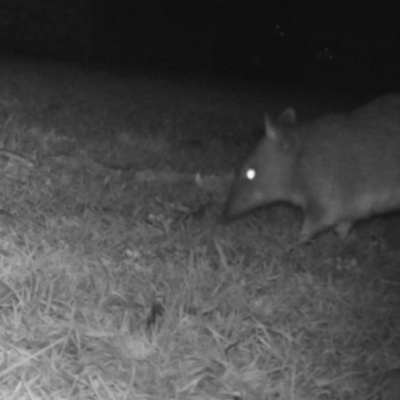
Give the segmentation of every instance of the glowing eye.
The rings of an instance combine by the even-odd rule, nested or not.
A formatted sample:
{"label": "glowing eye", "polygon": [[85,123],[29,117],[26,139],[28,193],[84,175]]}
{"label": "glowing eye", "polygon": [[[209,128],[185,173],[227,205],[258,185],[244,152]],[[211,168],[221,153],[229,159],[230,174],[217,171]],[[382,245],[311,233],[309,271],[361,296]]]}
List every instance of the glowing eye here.
{"label": "glowing eye", "polygon": [[246,172],[246,178],[250,180],[252,180],[256,177],[256,173],[254,169],[248,169]]}

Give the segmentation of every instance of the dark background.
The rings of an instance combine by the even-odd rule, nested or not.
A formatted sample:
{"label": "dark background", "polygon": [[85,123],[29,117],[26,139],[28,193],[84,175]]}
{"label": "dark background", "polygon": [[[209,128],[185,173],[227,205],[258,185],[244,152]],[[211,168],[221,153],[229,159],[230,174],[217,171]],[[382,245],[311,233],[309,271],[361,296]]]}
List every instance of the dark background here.
{"label": "dark background", "polygon": [[357,88],[378,87],[386,90],[396,90],[400,84],[399,21],[400,13],[395,2],[291,0],[252,1],[238,0],[190,1],[172,0],[2,0],[0,12],[0,51],[5,54],[65,60],[92,65],[179,71],[297,84],[338,85],[351,85]]}

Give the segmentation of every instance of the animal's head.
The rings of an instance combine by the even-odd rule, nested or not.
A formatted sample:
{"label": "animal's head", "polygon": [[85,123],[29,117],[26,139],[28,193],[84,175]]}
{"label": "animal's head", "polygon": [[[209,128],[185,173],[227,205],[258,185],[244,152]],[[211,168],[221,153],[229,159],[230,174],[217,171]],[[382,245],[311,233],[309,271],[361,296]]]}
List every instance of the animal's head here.
{"label": "animal's head", "polygon": [[298,149],[298,136],[294,128],[296,120],[295,113],[292,108],[287,108],[280,117],[277,124],[273,124],[269,116],[265,116],[265,134],[251,155],[238,170],[224,213],[224,218],[229,220],[238,217],[261,206],[278,202],[289,200],[290,184],[293,172],[293,165],[295,161]]}

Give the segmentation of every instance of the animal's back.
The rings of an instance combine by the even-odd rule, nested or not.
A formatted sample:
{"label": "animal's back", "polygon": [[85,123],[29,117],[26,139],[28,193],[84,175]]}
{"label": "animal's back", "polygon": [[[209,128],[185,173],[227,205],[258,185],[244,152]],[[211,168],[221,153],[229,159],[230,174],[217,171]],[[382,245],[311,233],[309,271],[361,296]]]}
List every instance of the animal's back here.
{"label": "animal's back", "polygon": [[299,128],[302,139],[301,143],[299,176],[307,178],[306,185],[312,199],[318,204],[323,205],[327,225],[338,219],[343,221],[366,217],[377,212],[389,211],[399,206],[400,200],[400,96],[384,96],[350,114],[325,117]]}

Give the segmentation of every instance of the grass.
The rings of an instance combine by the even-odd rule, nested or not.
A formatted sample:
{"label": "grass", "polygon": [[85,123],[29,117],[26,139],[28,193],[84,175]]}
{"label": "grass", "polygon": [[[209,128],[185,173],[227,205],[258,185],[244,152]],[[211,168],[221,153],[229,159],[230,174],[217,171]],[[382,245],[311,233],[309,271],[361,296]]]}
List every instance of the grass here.
{"label": "grass", "polygon": [[[216,223],[230,180],[229,174],[258,138],[264,112],[276,113],[293,104],[304,119],[332,110],[349,108],[355,100],[332,94],[323,95],[271,85],[263,88],[242,83],[169,75],[83,70],[70,66],[3,59],[0,68],[1,169],[0,280],[0,399],[176,399],[389,400],[398,399],[400,375],[400,334],[398,254],[380,220],[359,224],[357,241],[341,243],[328,233],[309,246],[297,246],[300,216],[285,206],[263,211],[227,226]],[[201,184],[195,178],[201,172]]]}

